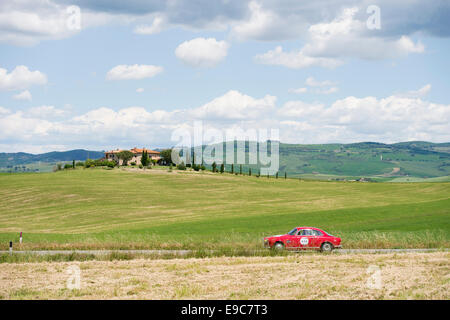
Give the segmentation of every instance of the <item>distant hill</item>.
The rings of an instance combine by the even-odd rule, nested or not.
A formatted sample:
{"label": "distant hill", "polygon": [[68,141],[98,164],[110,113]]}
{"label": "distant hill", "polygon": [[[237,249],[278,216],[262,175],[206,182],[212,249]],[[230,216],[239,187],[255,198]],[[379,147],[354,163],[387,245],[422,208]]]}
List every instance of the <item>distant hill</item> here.
{"label": "distant hill", "polygon": [[428,178],[450,176],[450,143],[435,143],[416,141],[391,144],[369,142],[345,144],[301,145],[280,144],[280,171],[286,171],[289,175],[309,177],[313,176],[331,179],[337,179],[341,176],[350,178],[371,177],[380,180],[389,180],[395,177],[413,177]]}
{"label": "distant hill", "polygon": [[83,161],[89,158],[94,159],[102,158],[104,155],[104,153],[100,151],[91,151],[80,149],[76,149],[78,150],[73,150],[61,152],[52,152],[40,154],[33,154],[20,152],[18,153],[0,153],[0,167],[8,167],[21,165],[25,165],[37,162],[52,163],[62,161],[83,160]]}
{"label": "distant hill", "polygon": [[[344,144],[312,144],[308,145],[298,144],[288,144],[280,143],[279,148],[280,159],[279,172],[281,177],[286,172],[289,177],[298,177],[312,179],[335,180],[355,180],[363,177],[379,181],[389,181],[397,178],[397,181],[413,181],[407,177],[417,177],[421,181],[428,178],[445,177],[444,181],[449,180],[450,172],[450,143],[434,143],[418,141],[390,144],[367,142]],[[253,174],[258,173],[259,168],[255,165],[243,165],[243,171],[247,173],[250,166]],[[240,166],[235,163],[235,171],[239,170]],[[226,165],[226,171],[231,170],[231,165]],[[245,149],[248,155],[248,144]]]}
{"label": "distant hill", "polygon": [[[400,182],[413,181],[446,181],[450,180],[450,143],[433,143],[420,141],[389,144],[370,142],[366,142],[346,144],[288,144],[280,143],[279,149],[280,159],[279,173],[281,177],[286,172],[289,177],[296,177],[312,179],[335,180],[352,180],[364,177],[372,180],[383,181],[396,181]],[[0,153],[0,171],[18,171],[25,170],[38,171],[50,171],[56,162],[102,158],[105,154],[99,151],[74,150],[63,152],[53,152],[36,155],[25,153]],[[256,174],[259,169],[257,165],[251,165],[252,173]],[[248,172],[249,166],[244,164],[243,172]],[[26,166],[26,168],[12,170],[16,166]],[[226,170],[231,171],[231,165],[226,165]],[[42,163],[53,164],[43,168]],[[241,167],[235,163],[235,172]],[[248,145],[246,145],[246,153],[248,153]],[[39,162],[39,168],[35,165]]]}

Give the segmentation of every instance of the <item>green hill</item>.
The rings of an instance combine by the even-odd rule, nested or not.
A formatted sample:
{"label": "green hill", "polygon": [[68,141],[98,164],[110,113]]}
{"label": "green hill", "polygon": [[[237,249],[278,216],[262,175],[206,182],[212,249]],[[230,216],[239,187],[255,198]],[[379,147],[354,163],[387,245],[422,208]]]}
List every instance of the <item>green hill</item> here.
{"label": "green hill", "polygon": [[[295,177],[311,179],[332,180],[355,180],[363,177],[375,181],[388,181],[400,177],[419,178],[423,179],[441,177],[448,177],[450,173],[450,143],[408,142],[389,144],[370,142],[347,144],[326,144],[308,145],[280,143],[279,148],[280,159],[279,174],[284,175],[285,171],[289,177]],[[259,167],[255,165],[244,165],[243,170],[247,173],[250,166],[253,173],[258,173]],[[246,157],[248,157],[248,145],[245,145]],[[226,165],[226,171],[230,170],[232,165]]]}
{"label": "green hill", "polygon": [[307,181],[295,179],[280,179],[219,173],[171,170],[162,167],[147,170],[117,168],[110,170],[95,168],[58,171],[53,173],[27,174],[0,174],[0,249],[6,249],[9,241],[18,242],[19,231],[24,233],[24,248],[136,248],[195,249],[240,248],[261,248],[261,237],[286,232],[296,226],[316,226],[343,238],[345,247],[420,247],[448,247],[450,242],[450,183],[374,183]]}
{"label": "green hill", "polygon": [[[437,181],[447,181],[450,174],[450,143],[434,143],[418,141],[389,144],[366,142],[347,144],[312,144],[308,145],[280,143],[279,149],[280,157],[279,175],[284,175],[285,171],[288,176],[309,179],[332,180],[353,180],[364,178],[376,181],[400,181],[407,182],[420,181],[424,179],[441,178]],[[38,162],[40,171],[50,171],[55,163],[60,162],[76,160],[94,159],[103,157],[103,152],[82,150],[73,150],[64,152],[53,152],[37,155],[22,153],[0,153],[0,171],[8,171],[15,166],[25,166],[32,169],[38,168]],[[243,165],[243,171],[247,173],[250,166],[254,174],[258,172],[259,167],[255,165]],[[226,170],[231,171],[231,165],[226,165]],[[239,170],[239,165],[235,163],[235,170]],[[248,143],[245,150],[248,158]]]}
{"label": "green hill", "polygon": [[103,157],[105,153],[98,151],[91,151],[80,149],[74,150],[60,152],[52,152],[40,154],[33,154],[21,152],[17,153],[0,153],[0,171],[11,171],[11,169],[18,168],[22,171],[25,169],[30,169],[33,171],[37,169],[42,172],[51,171],[54,165],[58,162],[66,162],[74,160],[78,161],[79,160],[83,161],[89,158],[92,159],[97,159]]}

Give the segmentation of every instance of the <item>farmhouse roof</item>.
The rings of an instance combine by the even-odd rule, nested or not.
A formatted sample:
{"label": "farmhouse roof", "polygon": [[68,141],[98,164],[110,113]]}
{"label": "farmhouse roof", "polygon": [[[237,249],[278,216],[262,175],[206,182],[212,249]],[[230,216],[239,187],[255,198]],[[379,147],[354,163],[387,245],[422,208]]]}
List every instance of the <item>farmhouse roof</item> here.
{"label": "farmhouse roof", "polygon": [[[135,147],[135,148],[128,150],[131,152],[135,154],[140,154],[145,150],[149,154],[159,155],[160,153],[160,152],[145,148],[141,149]],[[105,152],[106,154],[111,153],[116,154],[121,152],[125,150],[117,149],[115,150],[113,150]]]}

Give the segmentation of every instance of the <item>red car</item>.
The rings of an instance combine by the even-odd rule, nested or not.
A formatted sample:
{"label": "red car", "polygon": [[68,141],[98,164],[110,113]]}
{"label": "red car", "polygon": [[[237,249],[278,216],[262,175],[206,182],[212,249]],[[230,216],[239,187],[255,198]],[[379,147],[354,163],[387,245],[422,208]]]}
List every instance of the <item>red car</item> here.
{"label": "red car", "polygon": [[332,235],[320,229],[312,227],[296,227],[286,234],[267,237],[264,238],[264,247],[279,250],[298,250],[313,249],[320,250],[323,252],[330,252],[337,248],[341,248],[341,238]]}

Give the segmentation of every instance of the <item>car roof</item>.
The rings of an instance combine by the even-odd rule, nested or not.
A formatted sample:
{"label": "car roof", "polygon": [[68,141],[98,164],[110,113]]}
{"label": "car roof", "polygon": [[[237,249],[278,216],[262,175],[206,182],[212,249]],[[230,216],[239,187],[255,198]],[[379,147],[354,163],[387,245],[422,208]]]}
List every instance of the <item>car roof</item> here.
{"label": "car roof", "polygon": [[297,230],[304,229],[311,229],[318,230],[322,231],[323,230],[315,227],[297,227]]}

